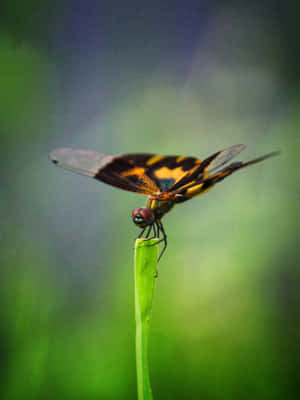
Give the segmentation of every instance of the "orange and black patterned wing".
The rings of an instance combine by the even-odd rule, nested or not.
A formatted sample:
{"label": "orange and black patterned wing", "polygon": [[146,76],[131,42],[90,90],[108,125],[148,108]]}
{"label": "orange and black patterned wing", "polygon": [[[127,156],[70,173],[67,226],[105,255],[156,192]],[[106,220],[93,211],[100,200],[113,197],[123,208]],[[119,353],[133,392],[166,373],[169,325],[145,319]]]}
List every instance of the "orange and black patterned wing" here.
{"label": "orange and black patterned wing", "polygon": [[106,165],[96,176],[102,181],[104,176],[110,176],[113,172],[123,179],[129,180],[132,184],[141,185],[148,190],[147,194],[157,194],[166,192],[169,188],[191,171],[198,167],[201,161],[194,157],[169,156],[165,156],[153,154],[133,153],[135,154],[126,154],[114,158],[112,162]]}
{"label": "orange and black patterned wing", "polygon": [[155,183],[144,174],[145,169],[141,167],[134,161],[134,157],[130,158],[121,156],[114,156],[87,150],[76,150],[69,148],[60,148],[53,150],[50,154],[50,159],[56,164],[64,168],[72,171],[76,173],[88,176],[118,188],[147,195],[154,193],[159,192],[159,189]]}
{"label": "orange and black patterned wing", "polygon": [[151,154],[129,154],[117,156],[106,155],[101,153],[85,150],[75,150],[67,148],[61,148],[51,152],[50,157],[53,162],[58,165],[77,173],[89,176],[113,186],[126,190],[148,195],[162,193],[192,171],[198,168],[201,161],[194,157],[167,156],[163,156]]}
{"label": "orange and black patterned wing", "polygon": [[196,169],[201,164],[200,160],[194,157],[185,157],[173,155],[167,156],[148,154],[131,154],[123,156],[126,159],[133,159],[136,165],[145,168],[145,174],[156,184],[159,189],[159,193],[164,193],[168,191],[170,187],[174,186],[179,181]]}
{"label": "orange and black patterned wing", "polygon": [[67,148],[55,149],[50,155],[52,161],[56,164],[77,173],[89,176],[118,188],[147,195],[161,195],[162,199],[175,197],[178,202],[187,200],[208,190],[215,184],[238,169],[261,161],[278,153],[272,153],[246,163],[236,162],[218,172],[210,174],[228,162],[246,147],[243,145],[236,145],[216,153],[202,161],[194,157],[172,156],[165,156],[139,153],[114,156],[87,150],[75,150]]}
{"label": "orange and black patterned wing", "polygon": [[196,182],[201,181],[208,177],[211,172],[225,164],[233,158],[242,151],[246,146],[239,144],[226,149],[215,153],[202,161],[198,160],[197,168],[192,169],[172,186],[168,190],[169,193],[175,193],[182,192],[183,189],[192,185],[196,184]]}
{"label": "orange and black patterned wing", "polygon": [[100,170],[95,177],[110,184],[110,176],[116,176],[128,181],[148,194],[163,194],[168,193],[200,179],[208,176],[211,169],[217,168],[227,162],[244,149],[244,145],[237,145],[214,154],[203,161],[195,157],[173,156],[165,156],[153,154],[145,154],[141,153],[133,154],[128,154],[115,157]]}
{"label": "orange and black patterned wing", "polygon": [[[196,196],[204,193],[211,189],[215,184],[221,181],[226,177],[230,175],[234,172],[242,168],[252,165],[279,154],[279,152],[273,152],[247,162],[238,161],[231,164],[219,171],[212,174],[209,173],[215,170],[229,161],[242,150],[246,146],[238,145],[217,153],[214,156],[207,158],[212,160],[205,166],[206,172],[190,182],[174,190],[171,189],[171,193],[176,196],[176,202],[182,202]],[[205,163],[206,159],[202,162]]]}

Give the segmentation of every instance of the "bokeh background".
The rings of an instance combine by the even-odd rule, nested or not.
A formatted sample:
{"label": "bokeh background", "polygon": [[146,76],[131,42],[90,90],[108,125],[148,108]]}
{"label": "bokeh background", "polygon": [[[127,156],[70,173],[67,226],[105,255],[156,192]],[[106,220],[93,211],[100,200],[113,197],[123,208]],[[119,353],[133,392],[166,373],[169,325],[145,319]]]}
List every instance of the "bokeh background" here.
{"label": "bokeh background", "polygon": [[49,162],[48,152],[55,147],[85,148],[107,153],[146,152],[204,157],[239,142],[248,145],[242,156],[245,160],[280,149],[280,156],[235,174],[207,194],[177,207],[164,221],[170,244],[160,263],[150,335],[150,368],[154,399],[203,399],[207,400],[248,399],[296,399],[300,394],[300,282],[299,259],[300,44],[300,7],[296,1],[166,1],[139,2],[82,0],[56,2],[31,0],[25,2],[2,0],[0,8],[0,58],[1,212],[0,349],[0,396],[2,400],[15,399],[136,399],[134,336],[133,253],[134,240],[138,232],[130,219],[132,209],[145,203],[143,196],[125,192],[55,167]]}

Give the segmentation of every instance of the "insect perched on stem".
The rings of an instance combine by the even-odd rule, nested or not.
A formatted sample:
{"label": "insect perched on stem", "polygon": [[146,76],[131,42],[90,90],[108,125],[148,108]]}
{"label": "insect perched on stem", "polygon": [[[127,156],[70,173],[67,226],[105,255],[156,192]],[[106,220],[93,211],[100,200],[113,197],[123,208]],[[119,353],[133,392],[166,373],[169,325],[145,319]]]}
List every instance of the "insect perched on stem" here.
{"label": "insect perched on stem", "polygon": [[151,234],[159,239],[161,234],[164,245],[159,257],[160,259],[167,246],[167,236],[161,221],[164,215],[176,205],[208,191],[217,183],[237,170],[264,160],[279,153],[277,151],[247,162],[237,161],[232,163],[220,170],[216,171],[243,150],[246,146],[239,144],[218,152],[203,160],[194,157],[174,156],[167,156],[140,153],[115,156],[107,155],[93,151],[64,148],[53,150],[50,155],[51,160],[56,164],[77,173],[89,176],[121,189],[138,193],[149,196],[145,207],[135,209],[132,213],[133,222],[141,229],[140,237],[150,238]]}

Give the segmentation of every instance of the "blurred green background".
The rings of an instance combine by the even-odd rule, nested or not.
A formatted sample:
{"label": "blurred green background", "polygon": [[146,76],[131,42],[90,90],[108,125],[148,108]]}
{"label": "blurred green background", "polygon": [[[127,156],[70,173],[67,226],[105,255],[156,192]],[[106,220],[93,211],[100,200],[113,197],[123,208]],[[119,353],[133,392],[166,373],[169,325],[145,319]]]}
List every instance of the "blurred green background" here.
{"label": "blurred green background", "polygon": [[300,84],[299,5],[291,1],[241,2],[193,1],[111,2],[88,0],[49,2],[3,0],[0,7],[0,53],[1,211],[0,350],[0,399],[136,399],[134,336],[133,247],[138,232],[130,217],[132,209],[144,205],[145,197],[112,188],[53,166],[48,159],[48,152],[55,147],[85,148],[107,153],[146,152],[204,157],[239,142],[248,145],[241,157],[246,160],[280,149],[280,156],[235,174],[205,195],[177,207],[164,221],[170,244],[160,264],[150,336],[150,367],[154,399],[198,399],[213,400],[242,399],[296,399],[300,394],[300,320],[299,219]]}

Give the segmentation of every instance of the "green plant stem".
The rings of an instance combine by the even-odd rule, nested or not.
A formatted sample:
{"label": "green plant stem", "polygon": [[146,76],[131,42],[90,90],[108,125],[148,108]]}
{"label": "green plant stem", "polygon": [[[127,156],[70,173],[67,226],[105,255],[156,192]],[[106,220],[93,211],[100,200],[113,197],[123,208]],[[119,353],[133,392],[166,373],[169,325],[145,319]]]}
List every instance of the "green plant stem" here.
{"label": "green plant stem", "polygon": [[152,394],[149,376],[148,363],[148,339],[149,325],[151,316],[153,295],[157,273],[157,259],[158,239],[144,240],[146,239],[137,239],[135,243],[135,309],[136,331],[136,356],[137,378],[138,400],[152,400]]}

